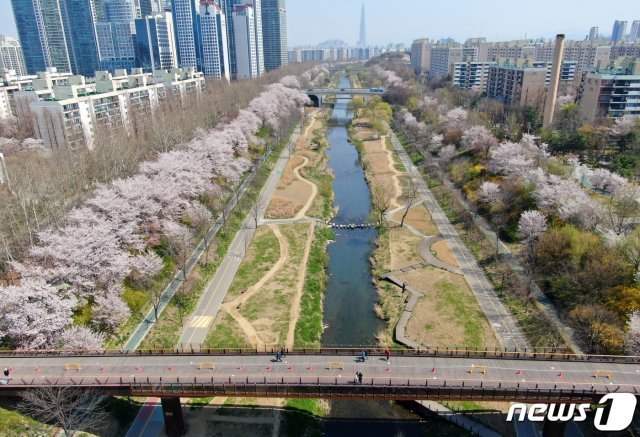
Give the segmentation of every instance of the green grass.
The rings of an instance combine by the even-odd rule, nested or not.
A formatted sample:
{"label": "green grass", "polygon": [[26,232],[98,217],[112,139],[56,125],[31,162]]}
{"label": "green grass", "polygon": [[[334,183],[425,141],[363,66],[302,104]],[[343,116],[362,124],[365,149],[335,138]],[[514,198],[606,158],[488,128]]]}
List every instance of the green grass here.
{"label": "green grass", "polygon": [[207,406],[213,399],[213,397],[206,397],[202,398],[194,398],[190,399],[189,406],[190,411],[194,411],[199,410]]}
{"label": "green grass", "polygon": [[328,413],[328,409],[323,406],[320,400],[314,399],[288,399],[285,404],[280,432],[285,436],[323,436],[321,419]]}
{"label": "green grass", "polygon": [[280,256],[279,243],[275,234],[269,228],[265,233],[254,237],[249,246],[247,254],[244,258],[235,276],[228,292],[229,297],[236,297],[248,288],[255,284],[263,276],[267,273]]}
{"label": "green grass", "polygon": [[226,314],[221,315],[221,322],[213,325],[206,338],[205,343],[211,347],[252,347],[247,340],[241,328],[235,321],[231,315],[224,313]]}
{"label": "green grass", "polygon": [[0,407],[0,434],[8,436],[43,436],[43,437],[51,435],[53,427],[46,425],[12,410]]}
{"label": "green grass", "polygon": [[456,285],[446,281],[440,281],[435,284],[436,292],[438,296],[437,308],[439,313],[446,313],[450,314],[454,317],[455,323],[463,327],[464,331],[464,339],[461,344],[469,346],[483,346],[483,338],[482,333],[484,330],[482,326],[486,319],[475,300],[470,300],[468,295],[460,292],[460,288]]}
{"label": "green grass", "polygon": [[308,345],[318,346],[322,335],[322,307],[327,278],[328,256],[326,250],[326,246],[329,240],[333,239],[333,232],[327,228],[317,228],[315,234],[315,238],[312,244],[307,265],[307,270],[301,302],[300,315],[295,330],[294,343],[297,345]]}

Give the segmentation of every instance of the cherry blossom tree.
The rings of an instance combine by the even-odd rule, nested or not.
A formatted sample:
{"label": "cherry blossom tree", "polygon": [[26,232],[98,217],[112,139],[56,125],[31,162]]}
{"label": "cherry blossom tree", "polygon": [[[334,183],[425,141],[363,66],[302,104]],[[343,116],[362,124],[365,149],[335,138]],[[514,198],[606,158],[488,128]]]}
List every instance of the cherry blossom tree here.
{"label": "cherry blossom tree", "polygon": [[539,211],[535,210],[523,211],[519,221],[518,226],[518,230],[523,239],[528,242],[536,239],[547,230],[547,219],[545,215]]}
{"label": "cherry blossom tree", "polygon": [[169,244],[177,259],[179,265],[184,277],[186,278],[186,265],[192,249],[193,243],[193,236],[189,229],[180,224],[170,220],[165,220],[162,222],[163,232]]}
{"label": "cherry blossom tree", "polygon": [[300,83],[297,77],[292,75],[290,75],[282,78],[280,81],[283,85],[289,88],[300,88]]}
{"label": "cherry blossom tree", "polygon": [[625,337],[625,350],[627,354],[634,356],[640,356],[640,310],[635,310],[631,315],[629,319],[629,323]]}
{"label": "cherry blossom tree", "polygon": [[103,334],[94,331],[84,326],[72,326],[62,333],[58,339],[58,344],[55,346],[60,349],[76,351],[83,350],[101,350],[105,339]]}
{"label": "cherry blossom tree", "polygon": [[623,116],[616,119],[614,126],[612,126],[611,131],[616,135],[620,136],[625,135],[631,131],[634,127],[638,126],[640,118],[637,116],[635,116],[628,114]]}
{"label": "cherry blossom tree", "polygon": [[463,132],[462,139],[462,146],[466,148],[471,148],[479,152],[484,153],[485,157],[488,157],[490,152],[491,148],[498,145],[498,141],[488,129],[483,126],[473,126]]}
{"label": "cherry blossom tree", "polygon": [[481,201],[489,205],[494,204],[502,200],[502,193],[501,189],[499,185],[493,182],[486,181],[481,184],[479,196]]}
{"label": "cherry blossom tree", "polygon": [[443,162],[444,163],[448,163],[455,157],[456,153],[456,149],[454,145],[448,145],[440,149],[438,156]]}
{"label": "cherry blossom tree", "polygon": [[460,107],[456,107],[456,108],[449,110],[446,114],[444,118],[445,122],[449,128],[462,128],[466,122],[468,118],[468,111]]}
{"label": "cherry blossom tree", "polygon": [[22,349],[34,349],[45,348],[53,346],[63,333],[72,323],[72,312],[76,305],[76,299],[70,294],[62,291],[40,279],[23,278],[18,286],[0,287],[0,337],[10,344]]}
{"label": "cherry blossom tree", "polygon": [[539,236],[545,233],[547,229],[547,219],[545,215],[539,211],[535,210],[523,211],[519,220],[518,227],[519,233],[526,243],[524,253],[526,259],[524,271],[526,280],[527,301],[529,301],[531,292],[536,269],[535,244]]}
{"label": "cherry blossom tree", "polygon": [[92,324],[103,331],[112,332],[123,322],[130,317],[131,312],[128,306],[120,296],[121,293],[113,291],[95,296],[94,301],[94,306],[92,309]]}
{"label": "cherry blossom tree", "polygon": [[593,171],[590,181],[591,185],[595,188],[610,194],[612,194],[627,185],[628,181],[623,177],[618,174],[602,168],[598,168]]}

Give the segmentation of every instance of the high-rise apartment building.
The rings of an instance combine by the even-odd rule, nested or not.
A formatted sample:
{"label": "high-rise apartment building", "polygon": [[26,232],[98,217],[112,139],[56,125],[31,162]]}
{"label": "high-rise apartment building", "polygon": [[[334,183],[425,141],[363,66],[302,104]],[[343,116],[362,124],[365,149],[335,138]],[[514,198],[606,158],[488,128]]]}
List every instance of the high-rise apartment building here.
{"label": "high-rise apartment building", "polygon": [[219,4],[226,18],[227,26],[227,37],[229,56],[229,60],[231,73],[231,77],[235,78],[237,74],[236,62],[235,43],[235,39],[232,15],[235,4],[237,0],[220,0]]}
{"label": "high-rise apartment building", "polygon": [[139,4],[140,18],[144,18],[148,16],[153,16],[159,13],[163,12],[162,0],[139,0]]}
{"label": "high-rise apartment building", "polygon": [[180,68],[192,68],[201,71],[202,67],[200,58],[201,50],[200,44],[201,40],[199,32],[199,6],[196,5],[197,0],[172,0],[172,9],[174,21],[174,27],[176,34],[178,60]]}
{"label": "high-rise apartment building", "polygon": [[483,92],[486,90],[490,67],[496,65],[496,62],[489,61],[485,62],[471,61],[465,62],[457,62],[453,64],[452,77],[452,82],[454,86],[465,89],[471,89],[475,91]]}
{"label": "high-rise apartment building", "polygon": [[590,40],[590,41],[598,39],[599,33],[599,28],[595,26],[593,27],[591,27],[589,34],[588,40]]}
{"label": "high-rise apartment building", "polygon": [[50,67],[56,67],[59,72],[71,72],[71,66],[59,0],[12,0],[12,7],[28,73],[33,74],[39,71],[44,71]]}
{"label": "high-rise apartment building", "polygon": [[431,44],[430,40],[426,39],[418,39],[413,42],[411,48],[411,64],[416,74],[420,75],[428,71],[430,67]]}
{"label": "high-rise apartment building", "polygon": [[0,34],[0,69],[14,70],[17,76],[27,76],[27,71],[23,55],[22,49],[18,40],[9,36]]}
{"label": "high-rise apartment building", "polygon": [[590,121],[600,117],[620,117],[625,115],[640,116],[640,78],[640,62],[632,57],[623,60],[622,65],[617,65],[614,69],[596,72],[588,72],[583,74],[578,95],[579,106],[584,117]]}
{"label": "high-rise apartment building", "polygon": [[134,0],[102,0],[104,11],[105,21],[112,22],[133,22],[138,16],[136,5]]}
{"label": "high-rise apartment building", "polygon": [[288,63],[287,41],[286,0],[262,0],[261,4],[262,8],[262,23],[263,39],[264,63],[266,70],[271,70],[276,69]]}
{"label": "high-rise apartment building", "polygon": [[614,23],[611,36],[611,41],[616,42],[621,41],[625,38],[626,34],[626,31],[627,21],[623,21],[617,20]]}
{"label": "high-rise apartment building", "polygon": [[200,29],[202,53],[202,70],[205,76],[212,76],[218,79],[224,78],[229,82],[230,76],[226,18],[218,4],[213,0],[200,0]]}
{"label": "high-rise apartment building", "polygon": [[631,40],[640,39],[640,20],[634,20],[632,23],[630,32],[627,39]]}
{"label": "high-rise apartment building", "polygon": [[262,0],[250,0],[254,10],[254,29],[256,44],[256,52],[258,68],[258,74],[259,76],[263,75],[265,71],[264,56],[264,42],[262,24]]}
{"label": "high-rise apartment building", "polygon": [[100,22],[96,23],[96,31],[98,39],[98,45],[99,49],[101,70],[107,70],[113,72],[117,69],[131,69],[137,67],[138,63],[136,55],[135,36],[135,25],[132,20],[131,22]]}
{"label": "high-rise apartment building", "polygon": [[430,58],[429,79],[440,79],[450,75],[454,64],[458,62],[473,62],[478,60],[478,47],[460,47],[459,44],[454,43],[452,44],[438,44],[431,47],[430,54]]}
{"label": "high-rise apartment building", "polygon": [[100,69],[100,63],[96,25],[95,6],[93,0],[60,0],[61,10],[61,14],[64,25],[67,42],[67,46],[72,70],[74,74],[82,75],[92,77],[96,71]]}
{"label": "high-rise apartment building", "polygon": [[254,10],[251,4],[235,6],[232,16],[233,20],[236,58],[237,78],[240,79],[253,78],[258,76],[258,72],[255,31],[254,18]]}
{"label": "high-rise apartment building", "polygon": [[175,32],[173,26],[173,18],[171,12],[163,12],[153,16],[149,16],[135,20],[136,33],[137,55],[137,64],[146,72],[152,72],[156,70],[166,70],[176,68],[178,64],[176,50]]}
{"label": "high-rise apartment building", "polygon": [[487,96],[494,98],[508,105],[521,106],[531,106],[541,108],[544,100],[545,85],[547,74],[547,68],[538,68],[509,65],[494,65],[489,67],[489,74],[487,80]]}

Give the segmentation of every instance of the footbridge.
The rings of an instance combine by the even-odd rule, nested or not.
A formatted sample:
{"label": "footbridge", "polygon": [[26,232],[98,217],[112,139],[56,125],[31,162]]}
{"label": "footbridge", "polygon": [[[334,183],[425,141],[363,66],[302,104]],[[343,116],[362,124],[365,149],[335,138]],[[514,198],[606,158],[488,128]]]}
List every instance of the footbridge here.
{"label": "footbridge", "polygon": [[322,106],[327,96],[334,95],[339,98],[343,97],[346,98],[351,98],[355,96],[362,96],[367,101],[373,96],[383,96],[387,91],[383,88],[312,88],[307,90],[307,94],[315,106],[318,107]]}
{"label": "footbridge", "polygon": [[[361,360],[362,348],[291,348],[279,362],[274,357],[275,349],[206,348],[196,345],[167,350],[43,351],[0,351],[0,364],[10,369],[10,377],[0,379],[0,396],[16,396],[23,391],[41,387],[75,387],[81,389],[94,389],[110,395],[156,396],[161,398],[167,431],[171,435],[178,435],[183,426],[180,397],[234,396],[238,397],[315,398],[413,400],[439,400],[512,401],[531,403],[576,402],[596,403],[605,394],[618,391],[640,396],[640,356],[577,355],[553,349],[518,350],[462,348],[392,349],[388,360],[384,349],[369,348],[366,361]],[[354,382],[356,371],[362,372],[362,382]]]}

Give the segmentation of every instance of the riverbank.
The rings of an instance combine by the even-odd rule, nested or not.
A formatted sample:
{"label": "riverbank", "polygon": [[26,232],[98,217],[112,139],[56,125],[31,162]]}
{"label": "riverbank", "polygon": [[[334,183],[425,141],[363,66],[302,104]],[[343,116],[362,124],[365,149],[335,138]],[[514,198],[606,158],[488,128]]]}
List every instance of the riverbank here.
{"label": "riverbank", "polygon": [[[459,269],[457,262],[446,241],[436,238],[440,235],[425,205],[414,202],[415,193],[407,173],[386,137],[372,130],[368,119],[361,117],[353,120],[350,130],[351,141],[357,145],[367,180],[377,202],[382,204],[375,206],[384,216],[384,222],[379,225],[379,239],[371,260],[374,272],[374,282],[378,291],[376,313],[386,324],[384,331],[378,333],[378,339],[383,346],[396,344],[396,327],[406,310],[407,296],[401,288],[381,278],[390,272],[400,284],[404,283],[421,294],[403,327],[405,337],[419,344],[433,346],[495,346],[499,343]],[[408,272],[403,272],[408,266],[420,266]],[[404,216],[404,227],[400,225]],[[407,210],[409,201],[412,207]]]}
{"label": "riverbank", "polygon": [[326,112],[314,109],[308,116],[308,122],[295,146],[268,207],[266,217],[253,239],[246,247],[242,262],[207,337],[206,344],[213,345],[262,347],[292,347],[295,343],[318,346],[322,328],[322,296],[326,279],[326,246],[332,232],[317,225],[315,219],[328,220],[332,213],[331,174],[327,167]]}

